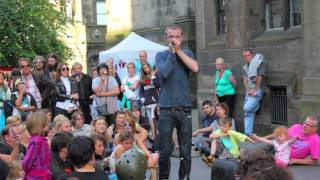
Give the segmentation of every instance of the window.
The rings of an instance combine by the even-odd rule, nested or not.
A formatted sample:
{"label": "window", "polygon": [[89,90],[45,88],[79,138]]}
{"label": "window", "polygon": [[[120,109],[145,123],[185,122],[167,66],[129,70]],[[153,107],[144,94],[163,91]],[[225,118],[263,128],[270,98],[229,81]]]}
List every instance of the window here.
{"label": "window", "polygon": [[281,2],[281,0],[266,0],[266,28],[267,30],[283,28],[283,6]]}
{"label": "window", "polygon": [[300,0],[290,0],[290,25],[291,27],[300,26],[301,24],[301,15]]}
{"label": "window", "polygon": [[216,0],[217,4],[217,26],[218,34],[225,34],[226,32],[226,23],[225,10],[225,6],[226,0]]}
{"label": "window", "polygon": [[272,123],[286,125],[288,121],[287,112],[288,114],[287,108],[288,110],[287,95],[287,91],[286,87],[272,87],[270,88],[271,92],[271,101],[272,105],[271,107]]}
{"label": "window", "polygon": [[300,26],[301,24],[301,5],[300,0],[266,0],[266,28],[267,30],[280,29],[286,29],[292,27]]}
{"label": "window", "polygon": [[96,3],[96,9],[97,21],[97,25],[107,25],[107,14],[105,0],[97,0]]}

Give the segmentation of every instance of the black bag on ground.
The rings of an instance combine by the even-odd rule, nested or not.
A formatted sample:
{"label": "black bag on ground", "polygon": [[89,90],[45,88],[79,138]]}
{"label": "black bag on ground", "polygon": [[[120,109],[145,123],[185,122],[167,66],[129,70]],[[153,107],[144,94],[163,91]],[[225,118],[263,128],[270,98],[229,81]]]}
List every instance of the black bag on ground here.
{"label": "black bag on ground", "polygon": [[213,164],[211,170],[211,180],[235,180],[237,175],[239,174],[240,162],[240,161],[233,159],[216,159]]}

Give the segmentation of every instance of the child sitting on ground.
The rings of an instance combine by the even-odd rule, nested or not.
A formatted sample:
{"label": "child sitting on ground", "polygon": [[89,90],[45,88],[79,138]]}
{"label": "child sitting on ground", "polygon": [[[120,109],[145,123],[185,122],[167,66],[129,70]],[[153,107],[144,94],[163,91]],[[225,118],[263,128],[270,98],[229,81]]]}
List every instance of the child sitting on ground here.
{"label": "child sitting on ground", "polygon": [[263,142],[274,146],[275,150],[275,163],[280,167],[285,168],[288,166],[290,155],[290,145],[298,138],[294,138],[289,140],[288,129],[284,127],[279,127],[274,130],[273,135],[274,133],[276,137],[273,141],[265,139],[266,138],[258,137],[257,135],[253,135],[253,138],[257,141]]}
{"label": "child sitting on ground", "polygon": [[232,129],[232,119],[229,117],[224,117],[220,122],[220,129],[216,130],[216,131],[210,134],[209,138],[214,140],[211,144],[211,151],[209,156],[203,156],[202,159],[205,162],[210,166],[213,164],[216,158],[221,159],[236,159],[238,158],[240,153],[239,150],[239,143],[242,142],[246,141],[255,142],[251,138],[245,135],[240,133],[233,130]]}

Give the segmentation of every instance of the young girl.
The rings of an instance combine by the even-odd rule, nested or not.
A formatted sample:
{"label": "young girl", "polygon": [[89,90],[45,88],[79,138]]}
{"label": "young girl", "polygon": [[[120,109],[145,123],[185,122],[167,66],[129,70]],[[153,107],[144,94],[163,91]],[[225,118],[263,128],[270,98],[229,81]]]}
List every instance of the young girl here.
{"label": "young girl", "polygon": [[49,120],[45,113],[40,111],[32,114],[28,116],[26,124],[27,129],[31,136],[31,138],[28,146],[26,155],[23,160],[22,165],[25,172],[25,179],[34,179],[51,180],[51,174],[49,166],[50,166],[50,161],[51,157],[47,140],[44,136],[44,134],[48,129]]}
{"label": "young girl", "polygon": [[272,141],[264,138],[253,135],[253,139],[254,138],[258,141],[266,143],[274,146],[276,152],[275,153],[275,160],[276,164],[280,167],[285,168],[288,166],[290,155],[290,145],[298,138],[294,138],[289,140],[288,129],[284,127],[279,127],[275,129],[273,133],[274,134],[276,138]]}
{"label": "young girl", "polygon": [[155,127],[153,122],[154,114],[154,110],[157,105],[158,101],[158,88],[157,79],[149,63],[147,63],[142,64],[141,82],[141,102],[144,107],[148,118],[152,133],[152,139],[155,139]]}
{"label": "young girl", "polygon": [[135,64],[132,62],[131,62],[127,64],[128,76],[125,77],[122,83],[121,90],[123,93],[124,91],[124,95],[121,102],[121,109],[123,109],[126,107],[127,109],[131,109],[132,105],[135,104],[139,104],[140,97],[139,92],[140,94],[140,79],[138,75],[136,75]]}

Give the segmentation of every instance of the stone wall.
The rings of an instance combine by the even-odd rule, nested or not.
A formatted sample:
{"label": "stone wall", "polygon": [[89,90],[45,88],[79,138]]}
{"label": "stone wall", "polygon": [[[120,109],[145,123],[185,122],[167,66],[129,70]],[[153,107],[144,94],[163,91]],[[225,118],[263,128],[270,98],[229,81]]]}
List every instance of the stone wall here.
{"label": "stone wall", "polygon": [[[198,0],[196,3],[196,32],[198,61],[200,62],[200,73],[198,76],[198,104],[207,99],[213,99],[212,94],[214,91],[213,77],[215,70],[214,60],[218,57],[223,57],[236,78],[238,83],[237,88],[238,95],[234,117],[240,130],[242,130],[243,124],[243,112],[242,108],[244,96],[244,92],[242,74],[242,50],[246,48],[252,48],[254,52],[262,53],[265,56],[267,68],[266,80],[269,88],[276,86],[282,86],[286,87],[288,96],[288,125],[302,121],[305,116],[311,114],[317,114],[320,101],[319,79],[320,75],[319,70],[319,45],[320,41],[319,34],[320,26],[319,19],[320,15],[316,9],[319,8],[320,1],[302,1],[301,5],[302,9],[303,22],[301,27],[287,28],[281,30],[265,31],[265,0],[226,0],[226,20],[227,32],[223,35],[219,35],[217,31],[216,18],[217,14],[215,1],[209,0]],[[276,124],[271,123],[271,98],[270,91],[267,91],[262,108],[261,114],[256,117],[255,129],[262,133],[268,133]]]}

